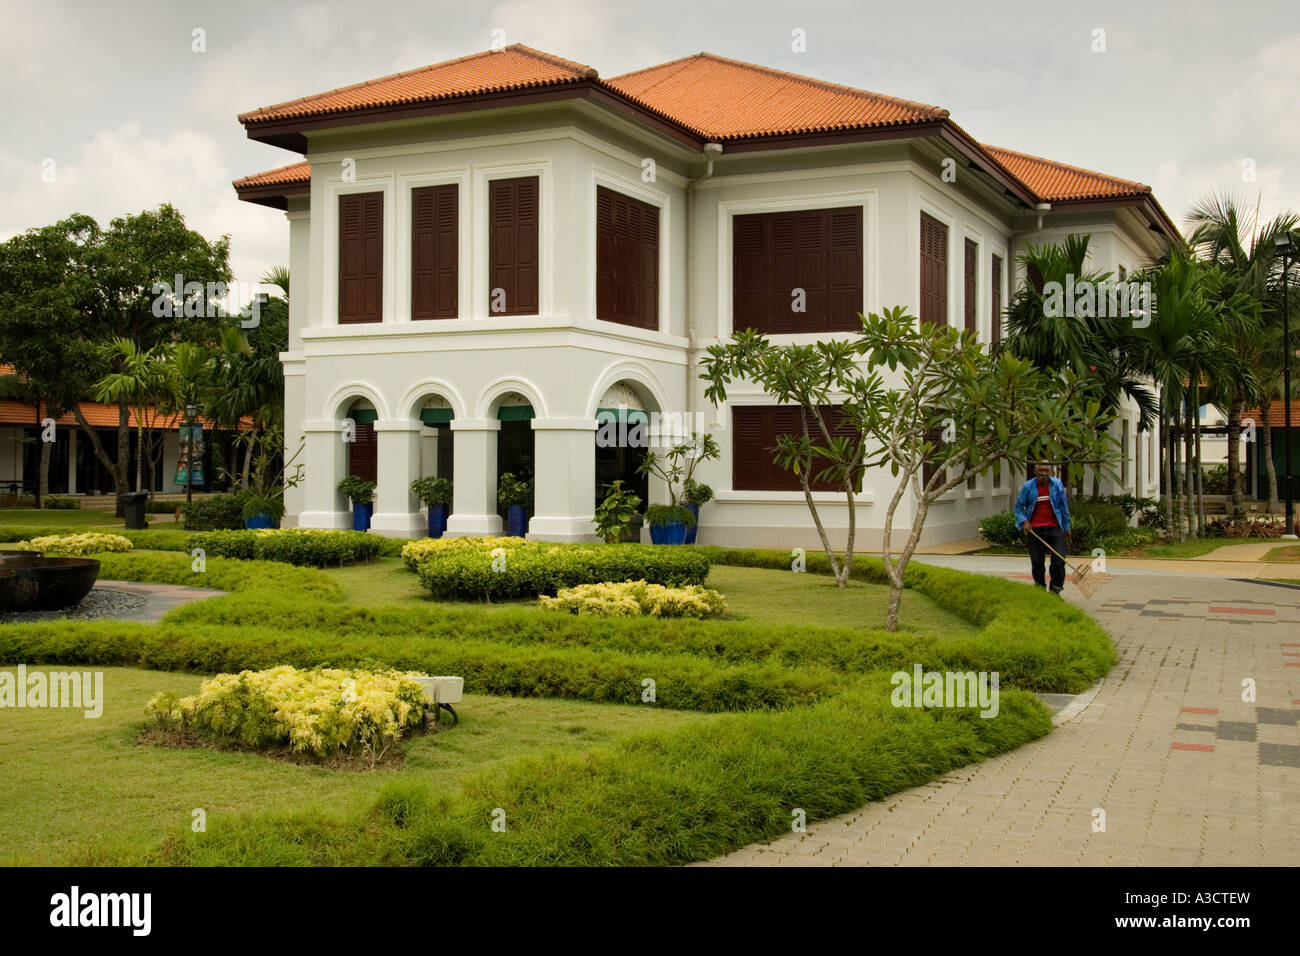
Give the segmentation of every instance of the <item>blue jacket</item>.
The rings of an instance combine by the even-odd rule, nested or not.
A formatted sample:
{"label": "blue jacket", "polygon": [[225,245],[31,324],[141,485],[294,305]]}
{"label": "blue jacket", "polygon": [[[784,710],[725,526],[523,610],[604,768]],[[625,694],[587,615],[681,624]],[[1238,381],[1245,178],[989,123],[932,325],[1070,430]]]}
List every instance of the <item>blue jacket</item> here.
{"label": "blue jacket", "polygon": [[[1028,480],[1021,488],[1016,500],[1014,510],[1017,521],[1017,530],[1021,530],[1032,515],[1037,503],[1038,494],[1036,477]],[[1057,478],[1049,476],[1049,498],[1060,527],[1064,530],[1070,530],[1070,520],[1064,484]]]}

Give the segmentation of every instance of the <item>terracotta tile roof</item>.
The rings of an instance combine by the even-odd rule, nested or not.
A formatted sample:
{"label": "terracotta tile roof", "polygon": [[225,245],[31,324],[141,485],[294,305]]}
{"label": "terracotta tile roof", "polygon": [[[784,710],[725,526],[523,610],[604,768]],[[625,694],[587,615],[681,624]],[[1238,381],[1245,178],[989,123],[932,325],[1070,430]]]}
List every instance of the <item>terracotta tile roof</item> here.
{"label": "terracotta tile roof", "polygon": [[304,161],[233,180],[233,186],[237,190],[269,186],[308,184],[310,180],[310,164]]}
{"label": "terracotta tile roof", "polygon": [[[90,427],[117,429],[119,416],[117,407],[97,403],[83,402],[79,406]],[[30,426],[35,426],[35,413],[32,406],[10,401],[0,401],[0,424]],[[145,428],[173,429],[183,422],[183,417],[179,412],[170,416],[159,414],[155,418],[146,414]],[[77,427],[78,423],[73,413],[69,412],[55,419],[57,426]],[[129,414],[129,428],[137,428],[137,417],[133,409]],[[196,420],[210,428],[210,423],[200,418]]]}
{"label": "terracotta tile roof", "polygon": [[535,50],[519,43],[497,51],[489,51],[439,63],[240,114],[239,120],[246,124],[347,112],[362,109],[434,101],[448,98],[577,82],[598,77],[591,67]]}
{"label": "terracotta tile roof", "polygon": [[[1270,419],[1270,426],[1274,428],[1282,428],[1284,424],[1285,409],[1283,400],[1275,400],[1270,403],[1269,411]],[[1262,424],[1262,416],[1260,407],[1246,408],[1242,415],[1242,420],[1251,419],[1258,425]],[[1300,400],[1292,400],[1291,405],[1291,422],[1293,430],[1300,428]]]}
{"label": "terracotta tile roof", "polygon": [[708,139],[722,141],[762,136],[871,128],[937,121],[949,117],[946,110],[705,53],[699,54],[609,79],[605,84],[655,111],[680,122]]}
{"label": "terracotta tile roof", "polygon": [[1152,189],[1144,184],[1114,177],[1008,149],[983,144],[985,148],[1007,169],[1045,202],[1059,201],[1149,196]]}

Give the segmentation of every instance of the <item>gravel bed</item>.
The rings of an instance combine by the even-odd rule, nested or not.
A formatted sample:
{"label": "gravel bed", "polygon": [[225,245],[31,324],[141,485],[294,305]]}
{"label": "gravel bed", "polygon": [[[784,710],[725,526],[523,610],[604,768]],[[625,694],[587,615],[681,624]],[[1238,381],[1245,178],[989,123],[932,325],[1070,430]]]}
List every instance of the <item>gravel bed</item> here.
{"label": "gravel bed", "polygon": [[37,611],[0,613],[0,622],[5,624],[48,621],[64,619],[75,620],[89,620],[111,618],[143,608],[147,603],[146,596],[105,588],[95,587],[76,607],[52,611]]}

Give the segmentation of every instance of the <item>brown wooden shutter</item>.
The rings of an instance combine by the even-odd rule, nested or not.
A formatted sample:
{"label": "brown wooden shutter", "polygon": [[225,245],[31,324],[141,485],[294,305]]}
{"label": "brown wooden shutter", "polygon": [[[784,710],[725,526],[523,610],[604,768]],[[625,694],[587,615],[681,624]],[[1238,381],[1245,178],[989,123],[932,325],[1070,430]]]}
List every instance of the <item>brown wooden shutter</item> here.
{"label": "brown wooden shutter", "polygon": [[[747,406],[733,408],[732,460],[733,464],[733,488],[737,490],[801,491],[800,478],[774,461],[773,455],[780,435],[802,435],[802,422],[799,406]],[[839,407],[824,406],[823,413],[828,415],[833,435],[852,436],[852,429],[843,423]],[[836,483],[818,481],[810,475],[810,489],[816,491],[837,491],[840,486]],[[812,436],[814,443],[820,444],[822,439],[815,429]],[[815,463],[815,472],[819,472],[825,465]]]}
{"label": "brown wooden shutter", "polygon": [[597,318],[653,330],[658,328],[659,208],[602,187],[597,187]]}
{"label": "brown wooden shutter", "polygon": [[349,474],[377,483],[377,436],[373,423],[355,425],[355,441],[349,443]]}
{"label": "brown wooden shutter", "polygon": [[[539,313],[539,176],[514,179],[491,180],[489,184],[489,307],[496,315],[522,315]],[[504,292],[504,308],[496,309],[496,289]]]}
{"label": "brown wooden shutter", "polygon": [[458,184],[447,184],[412,189],[412,319],[419,320],[457,317],[458,311]]}
{"label": "brown wooden shutter", "polygon": [[[733,218],[733,324],[736,329],[751,328],[764,333],[790,333],[853,330],[860,327],[859,314],[863,305],[862,264],[862,207],[840,208],[739,216]],[[803,312],[794,311],[795,289],[803,289]]]}
{"label": "brown wooden shutter", "polygon": [[977,284],[978,262],[978,245],[970,239],[964,239],[964,291],[963,302],[965,331],[977,332]]}
{"label": "brown wooden shutter", "polygon": [[923,212],[920,216],[920,321],[940,325],[947,324],[947,227],[936,219]]}
{"label": "brown wooden shutter", "polygon": [[339,305],[338,320],[340,324],[382,322],[383,262],[383,192],[345,194],[339,197]]}
{"label": "brown wooden shutter", "polygon": [[996,345],[1001,341],[1003,320],[1002,313],[1002,259],[996,255],[992,256],[991,281],[992,342]]}

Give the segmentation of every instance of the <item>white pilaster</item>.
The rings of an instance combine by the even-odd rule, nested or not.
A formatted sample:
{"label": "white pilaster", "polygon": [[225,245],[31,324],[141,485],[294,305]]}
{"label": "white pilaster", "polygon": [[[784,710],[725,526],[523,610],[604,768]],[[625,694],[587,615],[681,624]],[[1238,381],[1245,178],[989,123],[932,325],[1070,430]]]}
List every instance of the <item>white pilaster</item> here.
{"label": "white pilaster", "polygon": [[375,424],[378,444],[378,460],[376,498],[376,509],[371,522],[371,530],[389,537],[417,538],[427,536],[427,521],[421,517],[417,500],[410,491],[410,484],[420,473],[420,423],[416,421],[380,421]]}
{"label": "white pilaster", "polygon": [[455,434],[454,481],[454,499],[446,533],[448,537],[499,535],[502,531],[502,521],[496,510],[497,434],[500,429],[499,421],[492,419],[453,419],[449,426]]}
{"label": "white pilaster", "polygon": [[534,496],[535,514],[530,520],[528,538],[551,541],[597,541],[593,519],[595,496],[595,419],[552,419],[533,419],[536,461]]}
{"label": "white pilaster", "polygon": [[306,528],[344,529],[351,528],[352,523],[346,500],[336,488],[344,476],[347,460],[346,447],[341,438],[341,423],[325,420],[303,421],[302,430],[305,438],[303,499],[304,509],[299,516],[298,526]]}

